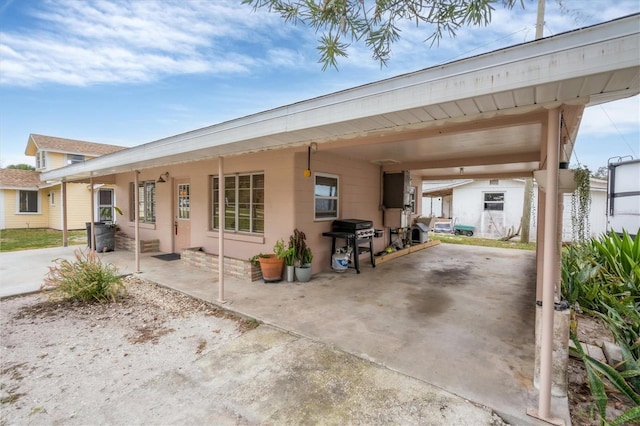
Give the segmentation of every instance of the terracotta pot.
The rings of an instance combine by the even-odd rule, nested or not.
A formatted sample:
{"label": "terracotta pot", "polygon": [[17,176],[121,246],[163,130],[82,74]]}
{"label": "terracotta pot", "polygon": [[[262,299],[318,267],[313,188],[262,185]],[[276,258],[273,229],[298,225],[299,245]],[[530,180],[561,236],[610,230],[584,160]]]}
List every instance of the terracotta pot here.
{"label": "terracotta pot", "polygon": [[264,282],[277,282],[282,280],[282,274],[284,262],[284,259],[277,259],[275,254],[271,254],[267,257],[262,257],[261,255],[258,259],[260,266]]}

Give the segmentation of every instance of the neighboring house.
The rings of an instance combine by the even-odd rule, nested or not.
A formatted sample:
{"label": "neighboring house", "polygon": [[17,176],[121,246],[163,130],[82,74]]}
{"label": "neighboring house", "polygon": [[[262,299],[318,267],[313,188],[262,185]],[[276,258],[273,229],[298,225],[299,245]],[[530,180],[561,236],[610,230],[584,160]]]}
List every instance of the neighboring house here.
{"label": "neighboring house", "polygon": [[[501,179],[479,180],[468,179],[442,182],[423,182],[423,190],[422,215],[453,219],[454,224],[475,226],[474,235],[491,238],[501,238],[517,231],[520,226],[523,209],[525,181],[521,179]],[[596,236],[606,232],[606,212],[607,184],[605,180],[591,179],[591,208],[589,218],[590,234]],[[571,241],[573,237],[571,217],[572,194],[564,194],[563,211],[563,241]],[[535,241],[537,230],[537,185],[534,180],[531,208],[531,224],[530,231],[531,239]]]}
{"label": "neighboring house", "polygon": [[40,181],[40,173],[31,170],[9,169],[0,169],[0,229],[27,228],[49,228],[49,205],[46,201],[47,185]]}
{"label": "neighboring house", "polygon": [[[69,165],[81,163],[97,157],[124,149],[124,147],[32,134],[30,134],[25,151],[26,156],[35,157],[35,171],[8,169],[0,169],[0,229],[27,228],[47,228],[63,230],[63,221],[62,184],[59,180],[42,182],[39,174]],[[86,183],[68,182],[66,186],[67,208],[67,229],[84,229],[91,215],[91,191]],[[95,191],[94,220],[114,220],[115,186],[106,184],[94,185]]]}

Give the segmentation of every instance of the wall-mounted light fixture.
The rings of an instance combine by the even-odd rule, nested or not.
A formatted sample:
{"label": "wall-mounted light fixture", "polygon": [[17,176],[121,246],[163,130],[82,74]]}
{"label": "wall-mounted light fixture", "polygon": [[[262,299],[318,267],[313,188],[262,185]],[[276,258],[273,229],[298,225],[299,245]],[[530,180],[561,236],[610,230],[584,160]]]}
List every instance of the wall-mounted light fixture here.
{"label": "wall-mounted light fixture", "polygon": [[464,174],[464,168],[462,167],[460,167],[459,172],[461,176]]}
{"label": "wall-mounted light fixture", "polygon": [[309,177],[311,176],[310,162],[311,154],[317,152],[318,147],[316,142],[312,142],[308,147],[307,164],[307,168],[304,172],[304,176],[308,178]]}
{"label": "wall-mounted light fixture", "polygon": [[161,174],[157,181],[157,183],[165,183],[169,178],[169,172],[166,172]]}

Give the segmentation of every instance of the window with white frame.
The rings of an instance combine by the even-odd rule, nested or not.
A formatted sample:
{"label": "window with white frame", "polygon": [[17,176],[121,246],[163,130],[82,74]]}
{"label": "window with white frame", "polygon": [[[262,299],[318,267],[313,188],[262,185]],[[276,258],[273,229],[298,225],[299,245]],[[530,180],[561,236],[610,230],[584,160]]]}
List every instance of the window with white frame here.
{"label": "window with white frame", "polygon": [[28,190],[20,190],[18,194],[19,200],[19,213],[39,213],[39,195],[38,191]]}
{"label": "window with white frame", "polygon": [[339,186],[339,176],[319,173],[314,173],[314,216],[315,220],[330,220],[338,218],[339,196],[338,190]]}
{"label": "window with white frame", "polygon": [[51,206],[55,206],[55,191],[50,191],[48,195],[50,204]]}
{"label": "window with white frame", "polygon": [[412,186],[410,190],[410,207],[412,215],[417,213],[416,199],[417,187],[413,186]]}
{"label": "window with white frame", "polygon": [[504,204],[505,194],[502,192],[488,192],[484,194],[484,211],[504,211]]}
{"label": "window with white frame", "polygon": [[114,213],[114,190],[110,188],[100,188],[98,194],[98,204],[99,220],[102,221],[113,222],[115,218]]}
{"label": "window with white frame", "polygon": [[84,155],[74,154],[67,154],[67,163],[68,165],[73,164],[84,162],[85,158],[85,156]]}
{"label": "window with white frame", "polygon": [[43,151],[38,151],[36,154],[36,170],[46,169],[46,159],[45,152]]}
{"label": "window with white frame", "polygon": [[147,181],[139,182],[137,190],[138,192],[138,206],[135,205],[135,184],[130,182],[130,220],[134,222],[136,207],[139,213],[139,223],[155,223],[156,219],[156,206],[155,185],[155,181]]}
{"label": "window with white frame", "polygon": [[[264,172],[228,175],[224,175],[224,229],[227,231],[263,234],[265,217],[264,210]],[[218,176],[212,176],[211,191],[212,208],[211,221],[211,229],[219,229],[221,211],[218,196],[220,185],[220,180]]]}

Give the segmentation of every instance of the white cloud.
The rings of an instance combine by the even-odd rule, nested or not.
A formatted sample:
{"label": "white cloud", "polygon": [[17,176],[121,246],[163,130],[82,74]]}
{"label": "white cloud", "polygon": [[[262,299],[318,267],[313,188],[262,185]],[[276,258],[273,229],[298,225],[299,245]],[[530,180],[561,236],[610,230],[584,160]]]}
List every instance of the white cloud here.
{"label": "white cloud", "polygon": [[[178,0],[137,1],[123,0],[44,0],[28,4],[28,20],[19,22],[20,27],[5,25],[0,35],[0,53],[3,59],[3,71],[0,75],[0,84],[10,86],[33,86],[45,83],[82,86],[105,83],[129,83],[152,82],[167,76],[200,73],[230,75],[250,72],[254,65],[294,69],[318,68],[317,35],[308,27],[285,24],[277,14],[268,12],[265,8],[256,11],[237,0],[194,1]],[[429,33],[429,27],[408,22],[401,23],[401,40],[393,45],[393,54],[388,66],[382,73],[389,75],[418,69],[533,39],[537,2],[528,0],[524,10],[517,5],[511,12],[498,6],[492,15],[492,23],[486,28],[461,28],[455,38],[445,38],[433,49],[425,40]],[[547,2],[546,35],[638,11],[637,0],[619,0],[612,6],[608,0],[595,0],[568,4],[576,10],[560,13],[557,2]],[[371,52],[360,41],[349,48],[349,59],[339,59],[339,68],[380,72],[379,64],[371,59]],[[588,15],[593,10],[598,10],[598,17]]]}
{"label": "white cloud", "polygon": [[[580,133],[589,134],[595,136],[614,134],[636,133],[635,137],[637,138],[640,131],[639,119],[640,117],[640,95],[618,101],[586,108],[581,122]],[[636,140],[636,145],[640,142]]]}
{"label": "white cloud", "polygon": [[[254,14],[250,8],[233,1],[106,1],[94,2],[70,0],[41,3],[39,10],[31,9],[31,19],[20,28],[5,29],[0,35],[0,53],[3,58],[3,71],[0,77],[0,84],[12,86],[29,86],[47,83],[80,86],[102,83],[126,83],[154,81],[166,75],[201,73],[223,74],[247,72],[256,55],[266,50],[255,48],[269,39],[262,34],[267,30],[273,34],[286,35],[290,29],[283,29],[278,17],[262,11]],[[239,40],[245,45],[230,50],[229,45]],[[278,65],[293,64],[276,55]]]}

